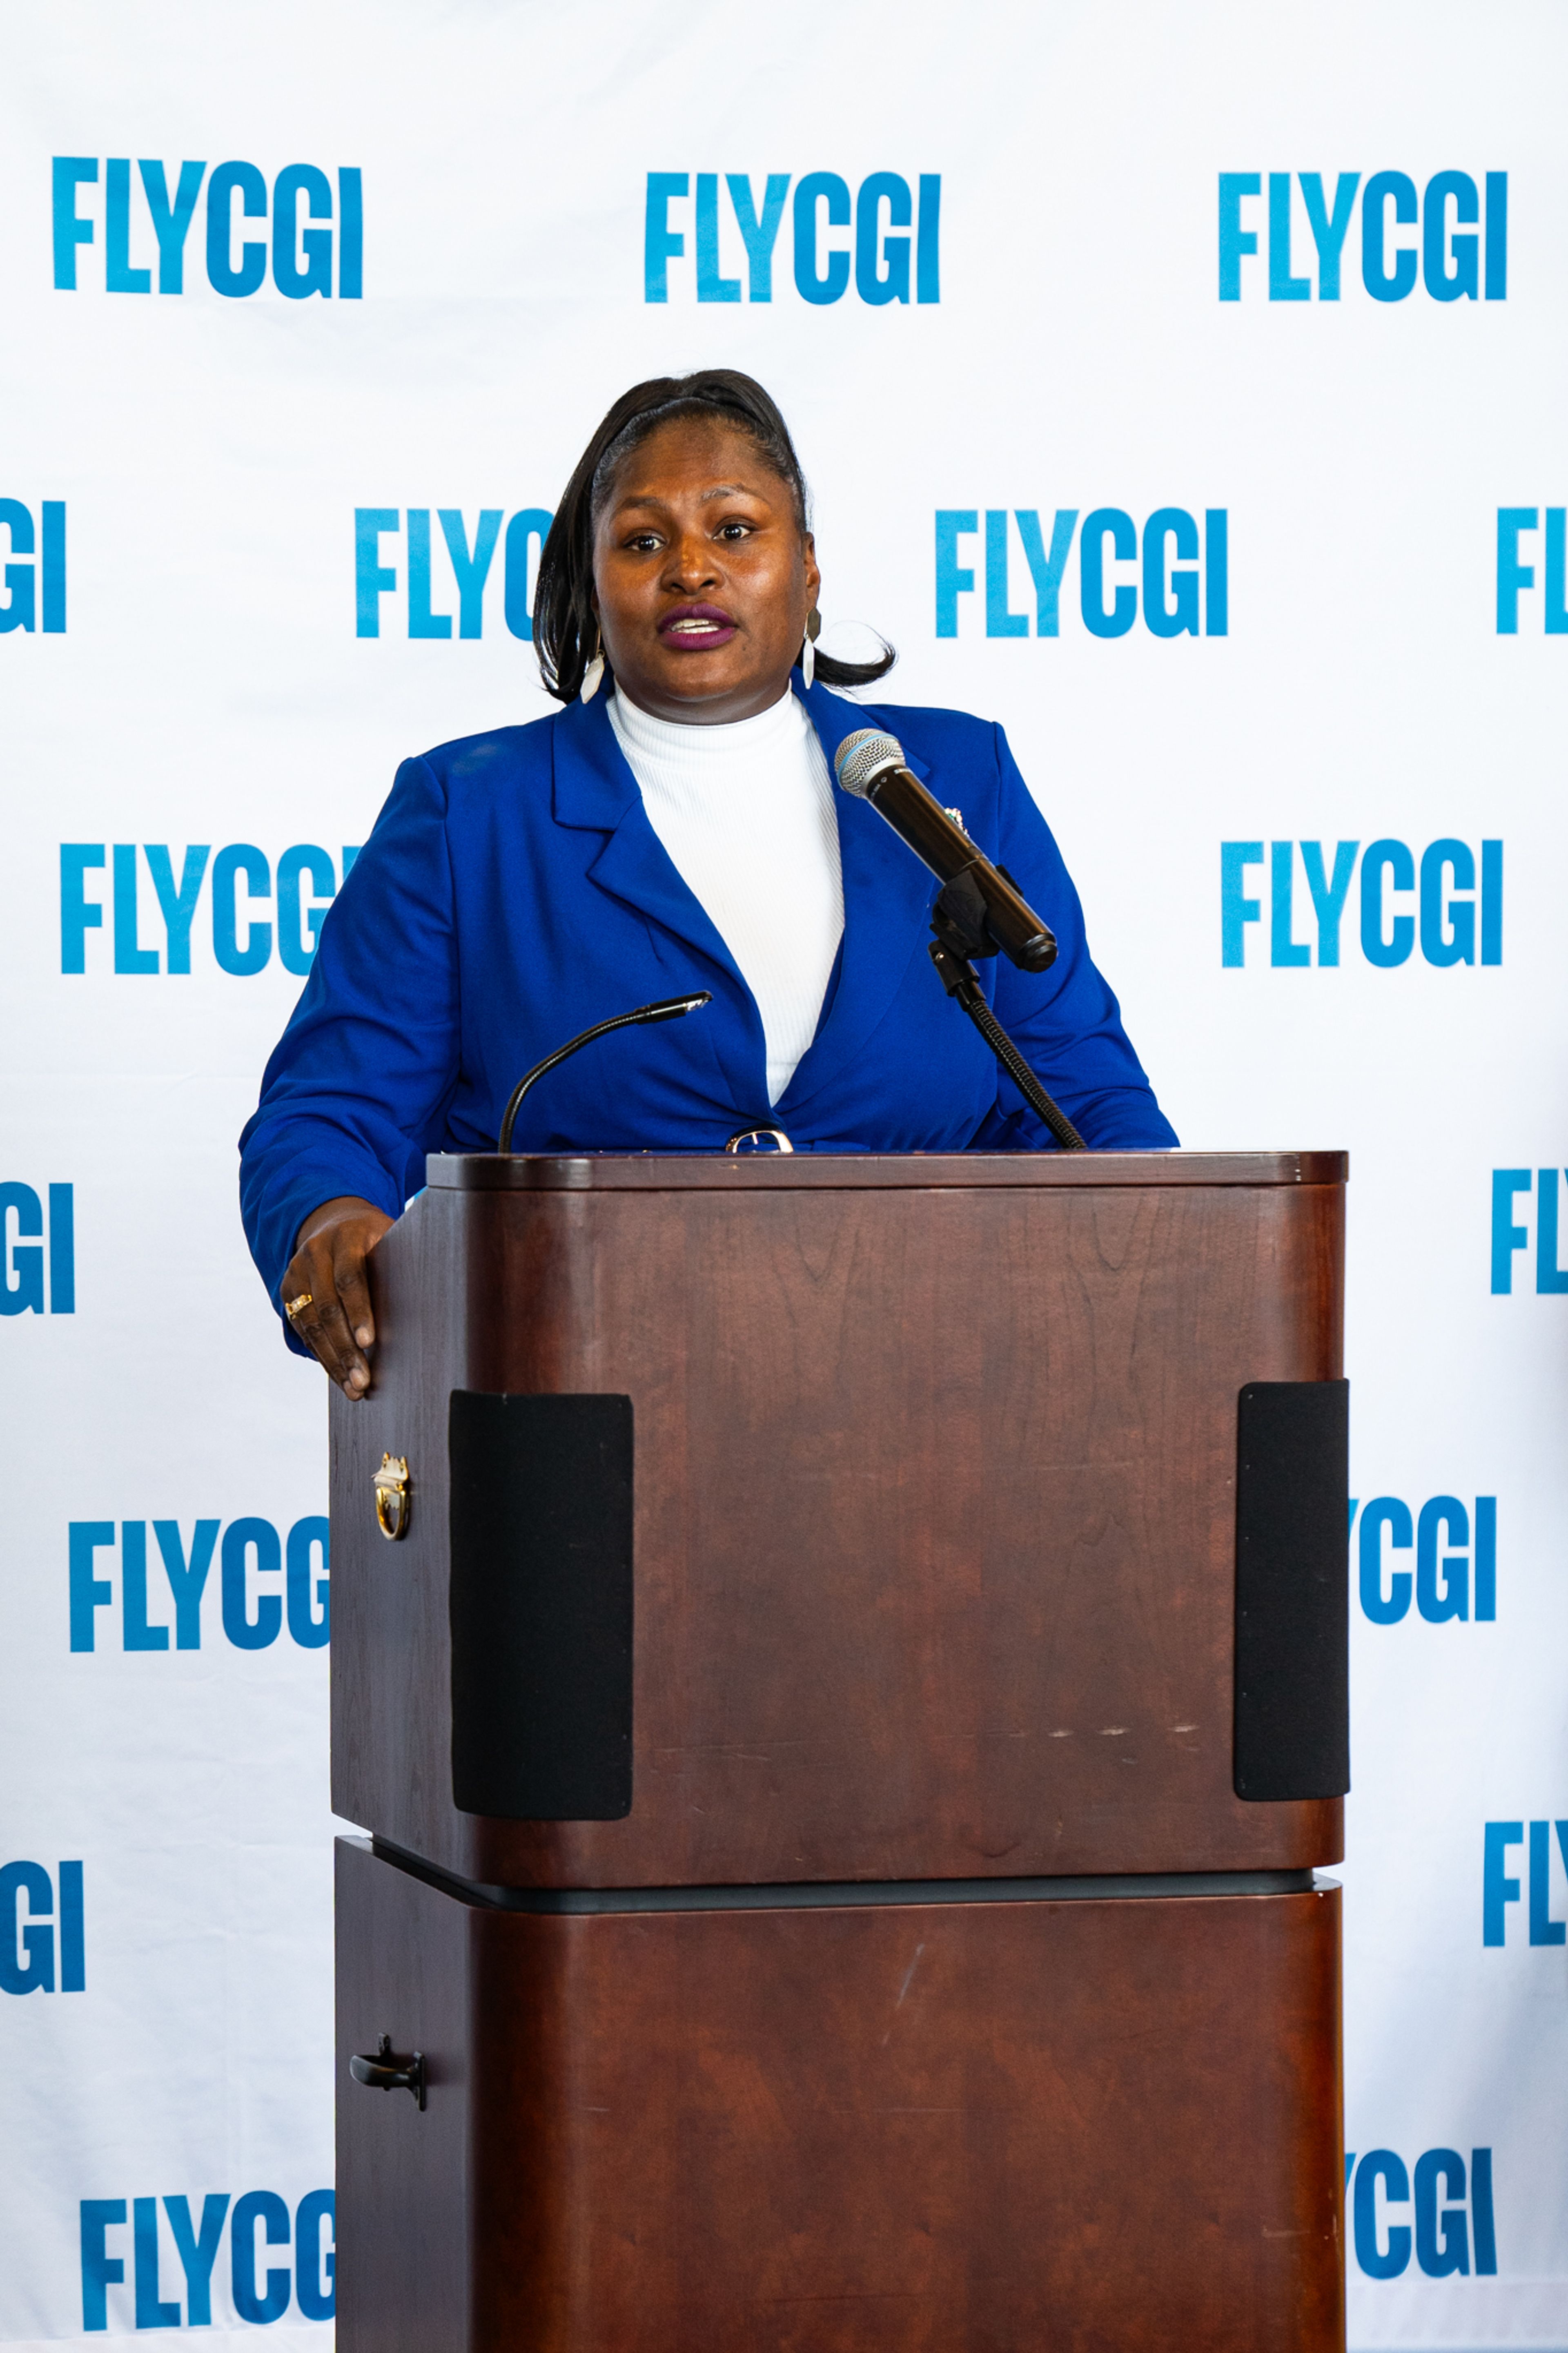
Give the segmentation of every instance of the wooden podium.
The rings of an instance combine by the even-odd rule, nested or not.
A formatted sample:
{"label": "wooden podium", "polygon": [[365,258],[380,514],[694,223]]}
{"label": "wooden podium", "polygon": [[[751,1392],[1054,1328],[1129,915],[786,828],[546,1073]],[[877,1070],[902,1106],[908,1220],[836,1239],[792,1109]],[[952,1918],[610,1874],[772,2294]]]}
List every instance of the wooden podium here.
{"label": "wooden podium", "polygon": [[1266,2353],[1343,2347],[1339,1891],[1313,1872],[1342,1855],[1346,1650],[1342,1155],[446,1158],[371,1260],[381,1342],[368,1402],[332,1401],[332,1806],[373,1836],[339,1841],[338,2332],[347,2353]]}

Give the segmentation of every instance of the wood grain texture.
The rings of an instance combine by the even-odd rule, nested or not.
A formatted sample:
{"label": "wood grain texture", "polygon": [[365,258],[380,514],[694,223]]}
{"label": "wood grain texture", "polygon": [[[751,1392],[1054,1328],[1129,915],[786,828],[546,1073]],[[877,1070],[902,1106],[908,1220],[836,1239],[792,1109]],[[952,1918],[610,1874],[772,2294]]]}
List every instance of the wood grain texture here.
{"label": "wood grain texture", "polygon": [[427,1155],[427,1183],[436,1187],[483,1191],[749,1189],[752,1190],[980,1188],[1041,1186],[1097,1188],[1201,1184],[1249,1186],[1299,1183],[1343,1184],[1348,1176],[1348,1155],[1342,1152],[1096,1152],[1091,1155],[987,1154],[810,1154],[721,1156],[711,1154],[546,1155],[483,1154]]}
{"label": "wood grain texture", "polygon": [[[373,1860],[365,1843],[339,1839],[335,1855],[336,2044],[336,2294],[341,2339],[379,2353],[449,2353],[470,2344],[472,2282],[468,2247],[471,2073],[477,2048],[470,2002],[470,1916],[461,1904],[416,1900],[416,1883]],[[348,2071],[352,2053],[374,2054],[384,2031],[400,2054],[424,2051],[429,2088],[423,2114],[405,2091],[383,2092],[357,2084]]]}
{"label": "wood grain texture", "polygon": [[[438,2055],[426,2116],[402,2096],[341,2090],[339,2340],[349,2353],[1331,2353],[1343,2345],[1338,1890],[1284,1895],[543,1918],[472,1907],[352,1848],[342,1883],[380,1875],[384,1891],[344,1906],[344,2010]],[[466,2289],[444,2305],[412,2278],[408,2250],[467,2251]],[[431,1988],[431,1956],[458,1971],[453,1919],[466,1934],[462,1984]],[[361,2158],[360,2137],[396,2137],[397,2165]],[[471,2041],[447,2042],[466,2000]]]}
{"label": "wood grain texture", "polygon": [[[333,1805],[339,1813],[474,1882],[598,1886],[1268,1868],[1323,1864],[1342,1852],[1338,1802],[1247,1806],[1231,1790],[1236,1407],[1244,1382],[1332,1378],[1341,1374],[1343,1191],[1340,1181],[1193,1181],[1181,1155],[1089,1155],[1163,1165],[1141,1185],[1063,1176],[1078,1156],[1019,1155],[1006,1185],[963,1184],[963,1155],[928,1186],[784,1186],[773,1160],[682,1163],[690,1182],[501,1191],[431,1187],[372,1256],[380,1334],[374,1396],[357,1408],[333,1398]],[[446,1407],[452,1388],[629,1394],[636,1415],[637,1599],[634,1808],[625,1822],[545,1825],[458,1815],[450,1804]],[[374,1530],[369,1482],[384,1451],[410,1456],[416,1484],[411,1535],[394,1546]]]}

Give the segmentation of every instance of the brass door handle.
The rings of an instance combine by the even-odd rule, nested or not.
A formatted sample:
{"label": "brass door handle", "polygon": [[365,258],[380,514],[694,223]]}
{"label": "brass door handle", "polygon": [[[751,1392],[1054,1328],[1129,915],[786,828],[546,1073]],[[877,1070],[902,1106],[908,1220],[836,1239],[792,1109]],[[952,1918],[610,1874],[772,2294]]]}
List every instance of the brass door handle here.
{"label": "brass door handle", "polygon": [[405,2059],[393,2052],[390,2034],[384,2033],[380,2038],[376,2055],[353,2054],[350,2060],[350,2072],[354,2081],[368,2087],[387,2091],[405,2088],[411,2093],[422,2113],[426,2106],[426,2078],[424,2053],[416,2051]]}

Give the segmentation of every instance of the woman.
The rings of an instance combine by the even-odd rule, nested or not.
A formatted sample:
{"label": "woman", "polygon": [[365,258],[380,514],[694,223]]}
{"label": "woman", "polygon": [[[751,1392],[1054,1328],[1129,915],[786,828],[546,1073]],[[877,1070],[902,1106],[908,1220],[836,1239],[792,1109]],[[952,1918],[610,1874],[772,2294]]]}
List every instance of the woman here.
{"label": "woman", "polygon": [[819,580],[801,470],[782,417],[760,385],[729,370],[638,385],[611,408],[575,470],[542,551],[536,596],[535,643],[547,690],[565,707],[554,717],[454,742],[407,763],[324,924],[314,965],[242,1138],[241,1199],[252,1252],[297,1351],[312,1351],[351,1399],[367,1393],[374,1331],[363,1259],[423,1181],[426,1152],[492,1150],[503,1106],[520,1073],[587,1026],[647,1000],[705,988],[712,1002],[692,1018],[615,1033],[553,1072],[527,1097],[514,1141],[521,1151],[710,1151],[759,1123],[784,1129],[798,1151],[1041,1149],[1051,1141],[971,1026],[948,1005],[924,952],[937,884],[868,804],[834,789],[829,764],[843,736],[870,722],[888,724],[916,771],[1051,925],[1060,952],[1043,976],[995,967],[996,1013],[1090,1146],[1164,1148],[1175,1144],[1087,949],[1078,895],[998,727],[954,712],[864,708],[826,690],[870,683],[892,666],[816,657]]}

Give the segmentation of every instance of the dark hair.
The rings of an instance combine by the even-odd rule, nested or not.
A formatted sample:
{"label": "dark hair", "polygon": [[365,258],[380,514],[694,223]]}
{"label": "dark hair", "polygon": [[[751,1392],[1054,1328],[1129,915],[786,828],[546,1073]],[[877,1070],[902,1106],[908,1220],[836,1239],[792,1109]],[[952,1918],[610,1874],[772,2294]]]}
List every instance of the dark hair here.
{"label": "dark hair", "polygon": [[[680,377],[654,378],[632,387],[612,406],[590,440],[570,479],[542,550],[535,595],[533,639],[545,688],[563,703],[574,700],[598,642],[598,626],[592,604],[594,530],[621,462],[661,425],[684,417],[710,417],[749,436],[772,470],[790,488],[799,529],[807,529],[807,489],[793,443],[780,410],[760,383],[736,371],[709,368]],[[889,647],[879,660],[856,664],[817,652],[815,673],[827,684],[858,687],[887,674],[897,656]]]}

